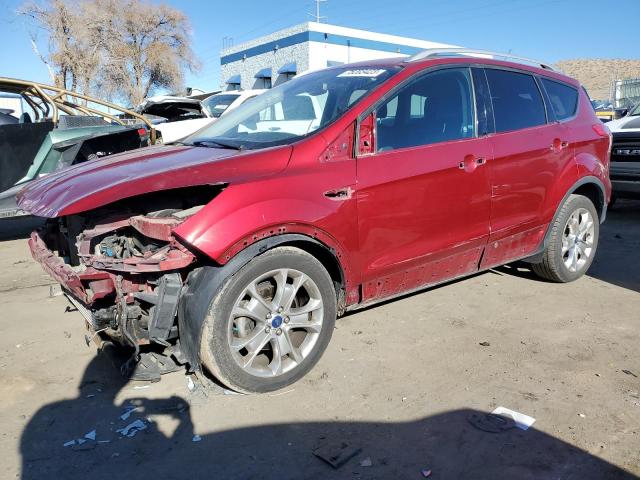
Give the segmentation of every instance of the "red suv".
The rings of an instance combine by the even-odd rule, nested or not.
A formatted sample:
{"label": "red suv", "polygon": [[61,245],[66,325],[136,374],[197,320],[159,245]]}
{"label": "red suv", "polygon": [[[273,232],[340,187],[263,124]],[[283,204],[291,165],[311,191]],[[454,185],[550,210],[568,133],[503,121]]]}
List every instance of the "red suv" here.
{"label": "red suv", "polygon": [[84,315],[92,337],[132,347],[131,374],[136,378],[159,379],[159,374],[183,364],[191,371],[205,369],[230,388],[244,392],[265,392],[284,387],[301,378],[317,362],[331,338],[336,318],[348,311],[520,259],[528,261],[536,273],[548,280],[567,283],[583,275],[593,261],[611,190],[609,178],[610,134],[594,114],[586,93],[575,80],[528,60],[461,50],[428,51],[408,59],[397,58],[336,67],[302,75],[259,96],[183,141],[116,155],[72,167],[34,182],[23,191],[19,206],[33,214],[50,218],[43,230],[33,233],[29,242],[33,257],[61,284],[68,297]]}

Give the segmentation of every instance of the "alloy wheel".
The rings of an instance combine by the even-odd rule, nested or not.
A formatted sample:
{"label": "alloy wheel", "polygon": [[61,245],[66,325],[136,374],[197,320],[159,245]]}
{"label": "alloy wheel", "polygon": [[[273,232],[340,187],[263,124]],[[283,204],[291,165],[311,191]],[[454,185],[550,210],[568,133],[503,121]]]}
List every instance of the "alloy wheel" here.
{"label": "alloy wheel", "polygon": [[563,232],[562,241],[562,260],[566,268],[571,272],[576,272],[582,269],[593,253],[594,235],[594,220],[590,212],[584,208],[578,208],[569,216]]}
{"label": "alloy wheel", "polygon": [[309,276],[297,270],[282,268],[270,271],[256,278],[247,285],[234,303],[229,324],[228,339],[234,360],[245,371],[253,376],[266,377],[277,377],[295,368],[302,363],[313,350],[322,330],[324,308],[319,288]]}

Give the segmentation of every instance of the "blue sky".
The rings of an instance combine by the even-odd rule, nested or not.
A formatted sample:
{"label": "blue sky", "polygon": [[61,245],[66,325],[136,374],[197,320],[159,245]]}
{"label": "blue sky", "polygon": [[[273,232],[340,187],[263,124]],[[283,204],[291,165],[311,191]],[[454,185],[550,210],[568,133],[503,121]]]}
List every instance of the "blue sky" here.
{"label": "blue sky", "polygon": [[[571,58],[640,58],[640,30],[636,27],[640,14],[640,0],[394,0],[329,0],[322,4],[321,14],[327,16],[326,22],[333,24],[478,48],[501,51],[552,61]],[[204,89],[216,89],[220,82],[219,54],[223,37],[232,37],[236,44],[309,19],[308,13],[315,9],[313,0],[238,0],[234,2],[198,0],[169,0],[165,2],[185,12],[191,19],[193,31],[193,48],[204,66],[199,73],[187,76],[187,85]],[[32,51],[26,24],[13,13],[23,3],[18,0],[0,0],[0,76],[20,77],[45,82],[49,81],[45,67]]]}

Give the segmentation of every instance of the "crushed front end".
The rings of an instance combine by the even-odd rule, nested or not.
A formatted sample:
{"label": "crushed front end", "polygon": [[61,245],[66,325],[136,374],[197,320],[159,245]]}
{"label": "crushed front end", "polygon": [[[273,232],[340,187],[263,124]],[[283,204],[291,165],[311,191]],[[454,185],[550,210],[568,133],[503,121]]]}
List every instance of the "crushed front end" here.
{"label": "crushed front end", "polygon": [[159,380],[160,374],[175,370],[182,361],[178,336],[176,316],[182,288],[187,276],[198,264],[197,254],[191,251],[173,235],[172,230],[202,208],[202,204],[180,208],[167,208],[146,213],[130,215],[131,211],[110,208],[50,219],[41,230],[32,233],[29,242],[32,255],[55,280],[61,284],[63,292],[85,319],[88,332],[87,338],[100,343],[107,340],[132,349],[132,357],[125,367],[126,373],[136,379]]}

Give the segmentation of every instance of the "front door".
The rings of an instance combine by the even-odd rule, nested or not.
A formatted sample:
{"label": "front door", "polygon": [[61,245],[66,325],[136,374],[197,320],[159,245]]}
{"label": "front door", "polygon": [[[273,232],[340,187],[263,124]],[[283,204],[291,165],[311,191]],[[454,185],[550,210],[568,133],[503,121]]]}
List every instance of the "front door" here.
{"label": "front door", "polygon": [[423,74],[403,86],[375,110],[375,136],[373,152],[357,158],[357,198],[359,226],[360,264],[363,275],[363,302],[386,297],[476,271],[489,234],[490,194],[487,165],[493,155],[487,138],[477,138],[475,108],[469,68],[447,68]]}

